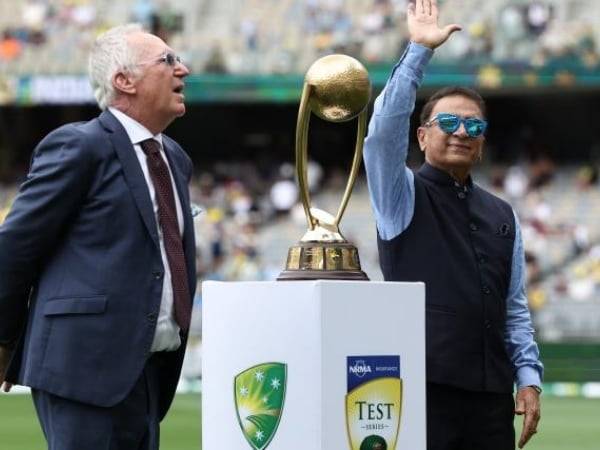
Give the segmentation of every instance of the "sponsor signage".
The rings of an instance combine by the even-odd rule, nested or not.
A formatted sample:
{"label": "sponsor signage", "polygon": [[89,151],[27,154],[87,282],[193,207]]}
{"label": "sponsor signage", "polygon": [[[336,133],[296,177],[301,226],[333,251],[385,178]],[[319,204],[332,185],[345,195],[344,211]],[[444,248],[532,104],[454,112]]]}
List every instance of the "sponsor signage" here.
{"label": "sponsor signage", "polygon": [[400,355],[386,355],[384,356],[353,356],[347,357],[347,375],[346,420],[348,437],[351,450],[395,450],[397,442],[402,408],[402,385],[400,361]]}

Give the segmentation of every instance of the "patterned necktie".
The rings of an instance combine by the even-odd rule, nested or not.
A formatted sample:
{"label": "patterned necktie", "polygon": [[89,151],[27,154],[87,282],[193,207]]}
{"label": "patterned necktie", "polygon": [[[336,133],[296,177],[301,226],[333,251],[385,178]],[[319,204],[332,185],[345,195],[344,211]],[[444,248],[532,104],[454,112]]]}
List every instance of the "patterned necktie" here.
{"label": "patterned necktie", "polygon": [[181,329],[185,332],[189,328],[191,313],[191,305],[185,259],[183,249],[182,241],[180,236],[175,202],[170,175],[167,166],[160,153],[160,145],[155,139],[148,139],[140,143],[141,147],[146,155],[149,172],[155,189],[158,206],[159,223],[163,234],[164,245],[171,274],[174,301],[175,319]]}

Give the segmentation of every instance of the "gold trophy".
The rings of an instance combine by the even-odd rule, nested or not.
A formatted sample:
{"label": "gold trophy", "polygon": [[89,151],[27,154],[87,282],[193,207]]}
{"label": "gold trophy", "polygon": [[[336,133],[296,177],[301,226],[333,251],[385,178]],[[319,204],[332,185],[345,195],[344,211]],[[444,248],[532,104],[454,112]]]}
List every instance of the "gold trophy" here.
{"label": "gold trophy", "polygon": [[[339,229],[339,224],[346,207],[357,176],[361,161],[364,139],[367,123],[367,108],[371,93],[371,85],[367,71],[363,65],[352,57],[337,54],[326,56],[317,60],[306,73],[297,122],[296,135],[296,168],[300,195],[308,225],[308,230],[298,243],[289,249],[285,270],[279,275],[278,280],[326,279],[347,280],[368,280],[367,276],[361,269],[357,248],[344,238]],[[327,212],[310,206],[310,196],[307,179],[307,149],[310,114],[312,113],[327,121],[336,123],[349,121],[358,116],[358,126],[356,143],[353,161],[343,198],[335,217]]]}

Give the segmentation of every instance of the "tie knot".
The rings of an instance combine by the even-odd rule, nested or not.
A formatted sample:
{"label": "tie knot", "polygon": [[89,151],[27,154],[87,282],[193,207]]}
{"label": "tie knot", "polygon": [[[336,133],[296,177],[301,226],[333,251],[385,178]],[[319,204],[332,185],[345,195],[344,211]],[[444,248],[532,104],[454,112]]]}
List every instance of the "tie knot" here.
{"label": "tie knot", "polygon": [[145,140],[140,143],[142,149],[146,155],[149,155],[156,154],[160,153],[160,143],[154,139],[150,138]]}

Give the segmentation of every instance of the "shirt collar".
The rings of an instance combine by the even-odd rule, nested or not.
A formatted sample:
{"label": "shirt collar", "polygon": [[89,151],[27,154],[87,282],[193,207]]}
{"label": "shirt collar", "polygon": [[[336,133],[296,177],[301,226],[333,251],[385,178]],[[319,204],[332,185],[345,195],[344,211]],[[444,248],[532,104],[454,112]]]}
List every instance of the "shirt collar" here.
{"label": "shirt collar", "polygon": [[125,129],[132,144],[138,144],[145,140],[153,138],[160,143],[162,149],[163,144],[162,139],[162,133],[158,133],[157,135],[153,135],[149,130],[137,121],[114,107],[108,107],[109,110],[121,124]]}
{"label": "shirt collar", "polygon": [[[451,175],[444,171],[435,167],[431,166],[429,163],[425,162],[421,167],[418,172],[422,176],[438,184],[445,185],[451,185],[457,187],[463,186],[455,180]],[[469,175],[464,185],[466,188],[471,189],[473,185],[472,177]]]}

